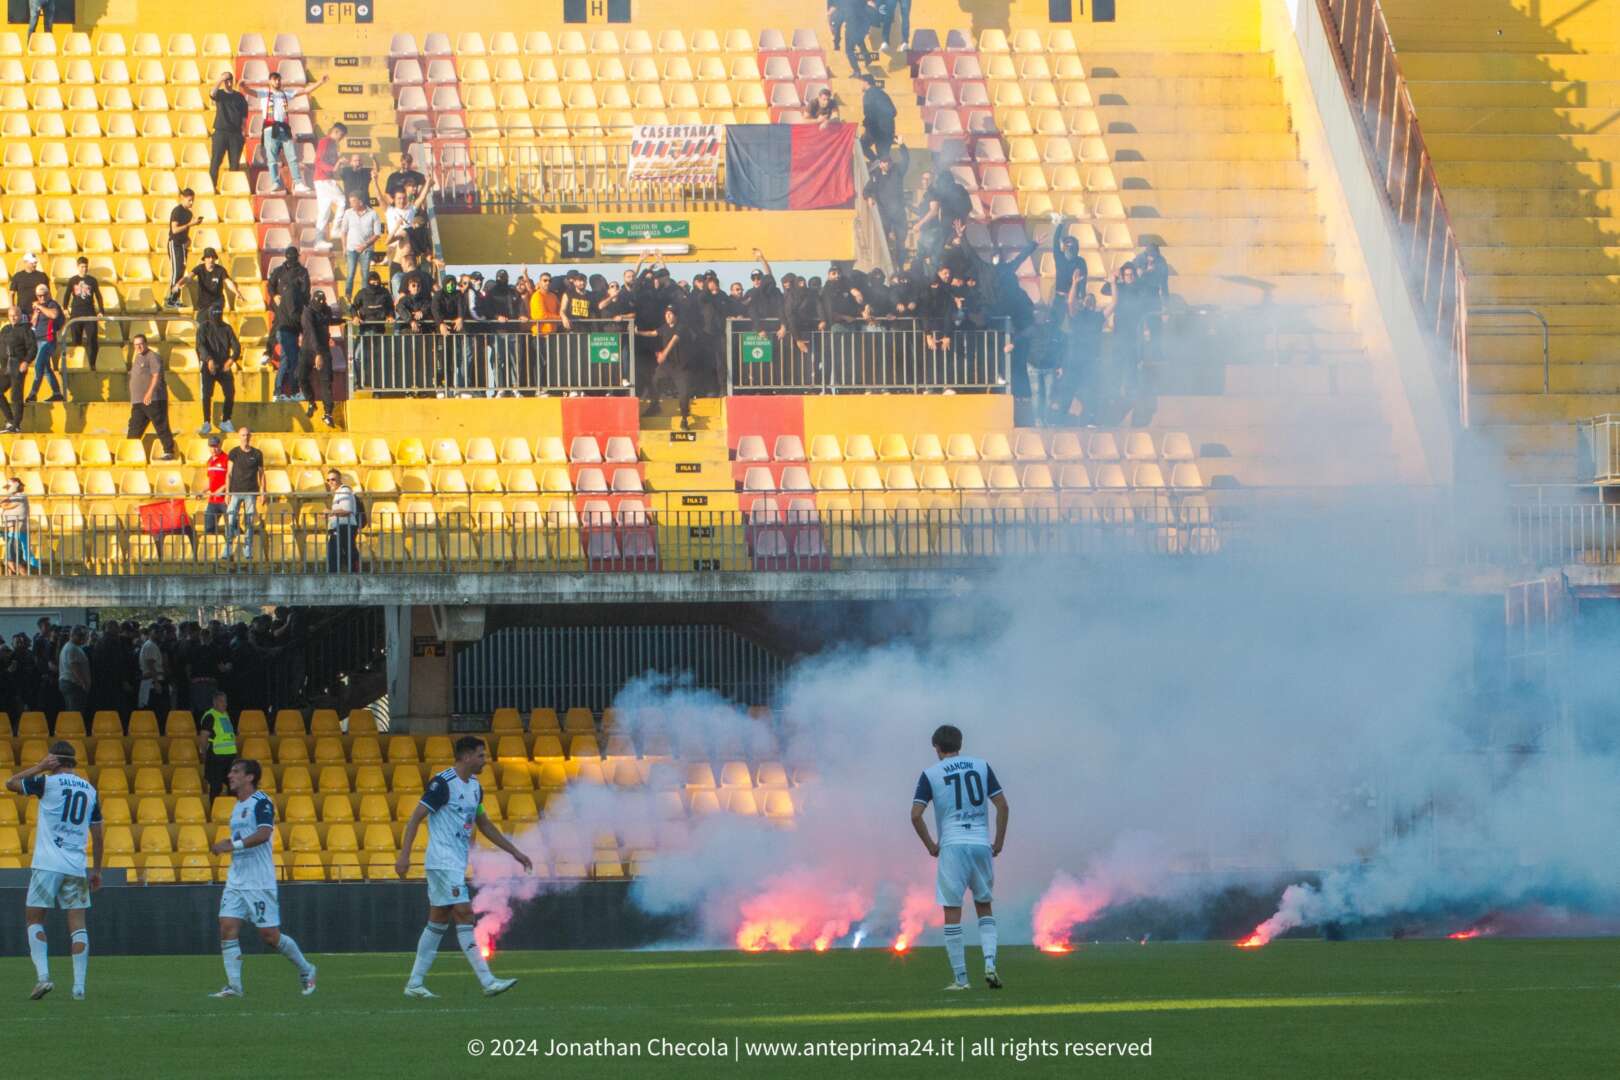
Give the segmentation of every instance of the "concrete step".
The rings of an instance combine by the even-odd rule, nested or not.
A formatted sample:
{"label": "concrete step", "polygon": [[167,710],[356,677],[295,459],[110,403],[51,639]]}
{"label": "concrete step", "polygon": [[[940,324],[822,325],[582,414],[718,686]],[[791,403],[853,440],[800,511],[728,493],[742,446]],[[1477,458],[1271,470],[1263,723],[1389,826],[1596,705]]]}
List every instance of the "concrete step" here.
{"label": "concrete step", "polygon": [[[1543,386],[1543,370],[1539,364],[1529,363],[1492,364],[1475,362],[1472,357],[1469,367],[1469,383],[1471,391],[1478,395],[1517,394],[1540,394]],[[1552,393],[1564,394],[1620,393],[1620,358],[1614,362],[1585,364],[1555,364],[1549,369]]]}
{"label": "concrete step", "polygon": [[657,460],[648,462],[645,468],[645,481],[655,491],[711,491],[732,490],[733,478],[730,463],[724,460],[682,461]]}
{"label": "concrete step", "polygon": [[1412,82],[1408,84],[1422,123],[1433,107],[1518,107],[1523,106],[1612,109],[1620,106],[1620,80],[1562,81],[1542,82],[1460,81]]}
{"label": "concrete step", "polygon": [[1242,105],[1097,105],[1093,110],[1104,133],[1127,132],[1154,133],[1177,132],[1226,133],[1281,133],[1292,131],[1289,109],[1284,102]]}
{"label": "concrete step", "polygon": [[1089,81],[1104,82],[1111,78],[1137,78],[1172,79],[1189,78],[1212,79],[1270,79],[1275,75],[1271,55],[1258,52],[1231,53],[1094,52],[1088,50],[1082,58]]}
{"label": "concrete step", "polygon": [[1469,51],[1425,51],[1400,46],[1400,37],[1396,35],[1402,73],[1409,79],[1415,81],[1479,81],[1522,82],[1578,80],[1609,80],[1620,70],[1620,55],[1607,54],[1483,52]]}
{"label": "concrete step", "polygon": [[1199,432],[1216,427],[1226,428],[1277,429],[1293,439],[1310,434],[1328,439],[1328,431],[1341,429],[1358,432],[1367,439],[1364,445],[1374,445],[1374,433],[1386,447],[1390,436],[1375,396],[1281,394],[1267,395],[1206,397],[1202,396],[1166,396],[1159,399],[1154,425]]}
{"label": "concrete step", "polygon": [[1471,416],[1476,422],[1488,424],[1498,421],[1519,424],[1569,424],[1601,414],[1620,412],[1620,391],[1605,393],[1556,393],[1545,395],[1537,393],[1523,394],[1501,393],[1472,395]]}
{"label": "concrete step", "polygon": [[[1542,365],[1542,345],[1541,328],[1532,320],[1522,317],[1503,317],[1475,315],[1470,321],[1469,352],[1471,361],[1482,363],[1518,363]],[[1556,362],[1563,365],[1612,362],[1619,356],[1613,335],[1575,332],[1564,328],[1554,328],[1550,341],[1550,351]]]}
{"label": "concrete step", "polygon": [[1110,187],[1126,190],[1170,190],[1177,189],[1226,191],[1283,190],[1305,190],[1312,185],[1305,165],[1297,160],[1271,161],[1188,161],[1178,158],[1173,160],[1133,161],[1116,160],[1105,166],[1095,166],[1081,171],[1090,189],[1098,191],[1099,180],[1112,180]]}
{"label": "concrete step", "polygon": [[[126,402],[71,403],[48,405],[39,403],[25,407],[24,431],[71,432],[76,435],[123,436],[127,429],[131,406]],[[237,426],[278,433],[328,432],[317,416],[314,420],[305,417],[303,405],[238,401],[232,418]],[[169,417],[171,427],[177,438],[195,431],[201,424],[201,407],[195,400],[182,400],[171,385]],[[336,411],[341,422],[345,406],[339,402]]]}
{"label": "concrete step", "polygon": [[[1117,198],[1119,207],[1132,219],[1214,217],[1272,218],[1317,218],[1320,213],[1314,192],[1309,190],[1203,190],[1173,189],[1156,191],[1123,191],[1114,196],[1095,194],[1091,196],[1092,205],[1098,208],[1111,207],[1110,198]],[[1009,171],[1015,183],[1019,182],[1022,166],[1012,166]]]}
{"label": "concrete step", "polygon": [[[1604,275],[1620,272],[1620,246],[1562,247],[1521,246],[1509,248],[1490,245],[1464,245],[1462,251],[1463,264],[1471,277],[1477,274],[1529,274],[1567,276]],[[1448,192],[1448,201],[1454,194]]]}
{"label": "concrete step", "polygon": [[1555,458],[1567,455],[1572,461],[1575,453],[1575,432],[1572,426],[1563,422],[1512,422],[1497,420],[1493,416],[1481,417],[1474,416],[1472,420],[1474,428],[1485,434],[1510,457],[1538,457]]}
{"label": "concrete step", "polygon": [[1454,222],[1467,218],[1508,216],[1547,217],[1608,217],[1620,210],[1620,190],[1612,188],[1604,189],[1458,188],[1446,192],[1446,202]]}
{"label": "concrete step", "polygon": [[1590,161],[1541,162],[1537,161],[1492,161],[1446,160],[1437,158],[1435,164],[1437,177],[1444,192],[1460,188],[1608,189],[1615,185],[1614,167],[1604,162]]}
{"label": "concrete step", "polygon": [[[1112,160],[1117,162],[1190,161],[1296,161],[1299,153],[1297,138],[1291,133],[1233,134],[1192,132],[1149,134],[1116,132],[1103,135]],[[1583,138],[1604,138],[1596,135]]]}
{"label": "concrete step", "polygon": [[1462,243],[1469,244],[1491,243],[1499,246],[1518,247],[1568,246],[1573,247],[1602,247],[1620,244],[1620,220],[1609,219],[1559,218],[1502,216],[1492,219],[1464,219],[1453,222]]}
{"label": "concrete step", "polygon": [[1329,274],[1334,272],[1334,253],[1330,246],[1322,245],[1299,245],[1231,250],[1219,247],[1185,246],[1175,250],[1173,260],[1166,256],[1173,274],[1215,276],[1238,275],[1260,277],[1293,274]]}
{"label": "concrete step", "polygon": [[1438,160],[1486,162],[1495,161],[1591,162],[1620,163],[1620,134],[1532,135],[1470,134],[1426,134],[1425,139],[1431,154]]}
{"label": "concrete step", "polygon": [[1471,107],[1419,106],[1419,119],[1426,137],[1442,134],[1503,134],[1548,135],[1601,133],[1611,128],[1612,108],[1551,106],[1546,101],[1530,100],[1517,107],[1505,106]]}
{"label": "concrete step", "polygon": [[1470,305],[1497,304],[1584,304],[1620,302],[1620,274],[1579,276],[1573,275],[1494,275],[1474,272],[1468,275],[1468,297]]}
{"label": "concrete step", "polygon": [[1455,49],[1542,53],[1564,50],[1593,51],[1620,48],[1620,28],[1616,27],[1617,12],[1612,3],[1570,3],[1552,7],[1531,0],[1485,5],[1469,0],[1392,0],[1384,5],[1390,31],[1400,47],[1437,51]]}
{"label": "concrete step", "polygon": [[1093,77],[1086,81],[1096,106],[1222,106],[1229,107],[1252,106],[1274,106],[1286,102],[1280,80],[1272,78],[1186,78]]}

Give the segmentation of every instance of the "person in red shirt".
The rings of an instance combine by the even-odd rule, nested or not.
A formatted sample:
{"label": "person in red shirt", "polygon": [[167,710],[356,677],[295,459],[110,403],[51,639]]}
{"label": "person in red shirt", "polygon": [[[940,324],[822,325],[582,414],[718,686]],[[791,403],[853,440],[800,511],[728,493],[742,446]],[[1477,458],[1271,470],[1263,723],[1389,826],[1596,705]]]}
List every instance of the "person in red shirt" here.
{"label": "person in red shirt", "polygon": [[229,459],[223,451],[220,435],[211,435],[208,440],[209,458],[206,464],[206,472],[208,483],[208,499],[205,510],[204,525],[204,534],[215,534],[223,531],[226,507],[226,486],[229,468]]}
{"label": "person in red shirt", "polygon": [[332,245],[327,232],[331,224],[343,210],[346,204],[341,181],[337,173],[342,143],[347,134],[347,128],[343,123],[332,124],[325,136],[317,142],[314,166],[314,183],[317,200],[317,250],[330,250]]}

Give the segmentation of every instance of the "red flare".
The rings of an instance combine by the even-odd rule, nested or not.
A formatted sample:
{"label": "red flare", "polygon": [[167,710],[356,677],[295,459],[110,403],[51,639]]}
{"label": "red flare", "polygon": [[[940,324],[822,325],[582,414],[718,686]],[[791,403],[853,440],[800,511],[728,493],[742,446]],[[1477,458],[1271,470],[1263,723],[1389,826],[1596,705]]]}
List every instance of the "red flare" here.
{"label": "red flare", "polygon": [[481,957],[487,962],[493,955],[493,949],[487,942],[480,947]]}
{"label": "red flare", "polygon": [[1059,873],[1036,904],[1032,914],[1034,944],[1043,951],[1056,954],[1071,951],[1071,931],[1076,927],[1091,920],[1108,905],[1111,893],[1102,882],[1093,879],[1077,882],[1066,874]]}
{"label": "red flare", "polygon": [[1040,951],[1052,955],[1065,955],[1073,952],[1073,946],[1066,937],[1059,941],[1053,941],[1040,945]]}
{"label": "red flare", "polygon": [[1258,948],[1268,944],[1269,940],[1266,938],[1257,930],[1246,937],[1235,942],[1236,947],[1248,949]]}
{"label": "red flare", "polygon": [[1451,940],[1469,940],[1490,935],[1494,931],[1486,926],[1474,926],[1445,935]]}
{"label": "red flare", "polygon": [[825,884],[808,874],[790,873],[776,877],[764,891],[743,901],[740,908],[742,919],[734,937],[737,947],[750,953],[771,949],[785,951],[809,948],[824,952],[865,915],[869,905],[866,896],[855,890],[829,890]]}

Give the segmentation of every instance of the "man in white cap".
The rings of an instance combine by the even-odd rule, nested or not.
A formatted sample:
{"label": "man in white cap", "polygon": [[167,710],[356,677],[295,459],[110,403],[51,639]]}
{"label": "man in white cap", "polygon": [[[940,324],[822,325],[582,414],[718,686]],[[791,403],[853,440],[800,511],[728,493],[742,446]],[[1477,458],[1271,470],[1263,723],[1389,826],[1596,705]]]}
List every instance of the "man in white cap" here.
{"label": "man in white cap", "polygon": [[39,270],[37,254],[29,252],[22,255],[20,262],[21,268],[11,278],[8,286],[11,296],[11,307],[21,307],[25,314],[31,310],[36,294],[37,285],[44,284],[49,288],[50,281],[46,274]]}

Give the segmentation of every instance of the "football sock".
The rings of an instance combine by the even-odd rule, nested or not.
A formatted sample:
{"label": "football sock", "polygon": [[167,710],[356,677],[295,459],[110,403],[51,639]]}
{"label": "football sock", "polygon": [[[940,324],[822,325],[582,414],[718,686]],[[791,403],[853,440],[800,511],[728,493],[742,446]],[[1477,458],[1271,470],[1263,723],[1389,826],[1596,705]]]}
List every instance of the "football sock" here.
{"label": "football sock", "polygon": [[996,968],[997,934],[996,919],[992,916],[983,916],[978,919],[978,925],[982,952],[986,969],[991,971]]}
{"label": "football sock", "polygon": [[463,923],[457,925],[457,937],[461,948],[481,983],[487,986],[493,980],[493,976],[476,940],[476,936],[472,925]]}
{"label": "football sock", "polygon": [[237,939],[228,939],[221,942],[222,957],[228,986],[237,989],[241,989],[242,957],[240,944]]}
{"label": "football sock", "polygon": [[943,929],[946,952],[956,983],[966,983],[965,945],[961,924],[946,924]]}
{"label": "football sock", "polygon": [[40,924],[30,924],[27,928],[27,933],[30,956],[36,969],[37,981],[41,982],[48,981],[49,976],[47,954],[47,946],[44,926]]}
{"label": "football sock", "polygon": [[311,970],[311,966],[303,955],[296,941],[284,932],[279,938],[277,949],[279,953],[285,957],[297,968],[301,975],[307,976]]}
{"label": "football sock", "polygon": [[442,938],[449,924],[428,922],[419,940],[415,958],[408,985],[419,985],[434,962]]}
{"label": "football sock", "polygon": [[73,981],[74,989],[80,992],[84,991],[87,968],[88,954],[88,937],[87,930],[80,929],[72,932],[71,937]]}

